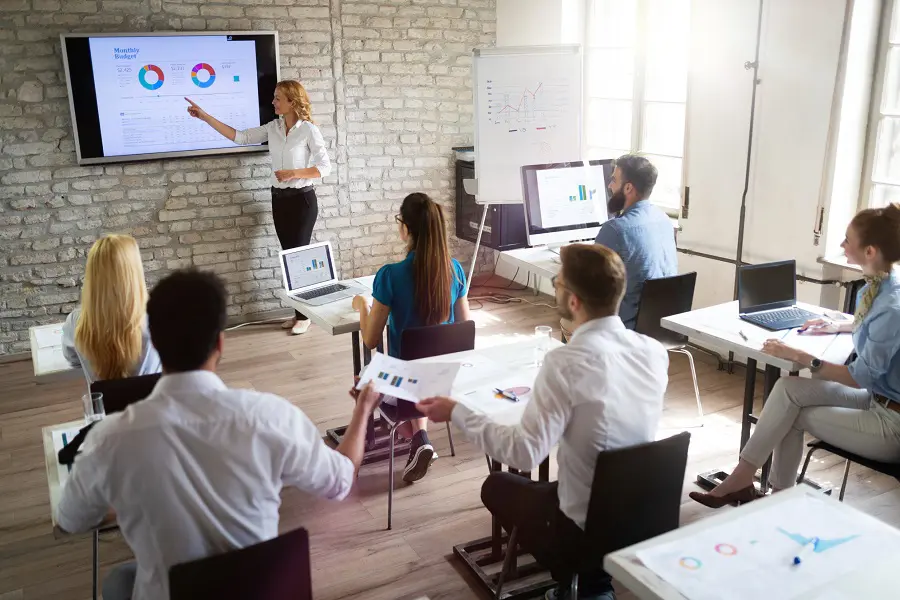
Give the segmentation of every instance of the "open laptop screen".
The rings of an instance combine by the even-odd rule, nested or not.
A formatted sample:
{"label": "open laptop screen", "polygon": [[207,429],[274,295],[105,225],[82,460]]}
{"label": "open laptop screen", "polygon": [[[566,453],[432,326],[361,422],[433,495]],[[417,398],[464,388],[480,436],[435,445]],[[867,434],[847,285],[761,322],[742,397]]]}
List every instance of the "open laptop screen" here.
{"label": "open laptop screen", "polygon": [[795,261],[791,260],[743,267],[739,268],[739,312],[742,314],[793,306],[796,299],[796,268]]}
{"label": "open laptop screen", "polygon": [[288,291],[293,291],[329,281],[334,279],[333,261],[327,244],[298,248],[293,251],[283,253],[282,258]]}

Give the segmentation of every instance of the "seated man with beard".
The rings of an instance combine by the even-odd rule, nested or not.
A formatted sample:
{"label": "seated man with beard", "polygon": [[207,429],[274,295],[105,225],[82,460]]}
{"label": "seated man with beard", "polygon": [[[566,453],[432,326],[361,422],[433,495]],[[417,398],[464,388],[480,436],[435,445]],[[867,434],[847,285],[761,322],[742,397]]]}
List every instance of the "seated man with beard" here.
{"label": "seated man with beard", "polygon": [[[482,501],[508,532],[518,526],[520,544],[551,572],[563,591],[551,590],[547,598],[564,598],[582,542],[598,452],[654,441],[667,383],[668,356],[660,342],[627,329],[617,315],[625,288],[625,268],[616,253],[601,245],[575,244],[561,248],[561,270],[554,283],[560,315],[572,321],[574,333],[569,344],[548,353],[534,384],[533,394],[518,425],[501,425],[449,398],[430,398],[418,403],[418,409],[436,423],[451,420],[482,452],[514,468],[530,472],[540,464],[558,442],[558,483],[535,482],[510,473],[493,472],[482,486]],[[580,599],[615,600],[610,578],[599,565],[579,574]]]}
{"label": "seated man with beard", "polygon": [[[612,194],[608,204],[608,211],[611,219],[602,225],[594,242],[605,246],[616,252],[624,263],[627,279],[625,293],[619,314],[627,329],[635,328],[643,285],[646,280],[677,275],[677,259],[674,229],[669,217],[649,200],[657,180],[658,170],[648,159],[637,155],[623,155],[616,160],[614,172],[608,187]],[[571,337],[571,324],[562,319],[561,326],[567,339]]]}

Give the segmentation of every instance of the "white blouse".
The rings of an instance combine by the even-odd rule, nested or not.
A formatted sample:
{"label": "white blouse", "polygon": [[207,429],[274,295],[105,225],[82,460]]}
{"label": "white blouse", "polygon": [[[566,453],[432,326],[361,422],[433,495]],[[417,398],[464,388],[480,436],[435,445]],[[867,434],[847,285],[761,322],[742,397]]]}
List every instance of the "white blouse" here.
{"label": "white blouse", "polygon": [[315,179],[296,179],[280,183],[273,173],[279,170],[316,167],[323,178],[331,172],[331,165],[323,136],[316,125],[308,121],[298,121],[286,135],[283,119],[278,118],[262,126],[236,131],[234,142],[239,145],[259,144],[267,141],[272,159],[272,169],[271,186],[278,188],[301,188],[312,184]]}

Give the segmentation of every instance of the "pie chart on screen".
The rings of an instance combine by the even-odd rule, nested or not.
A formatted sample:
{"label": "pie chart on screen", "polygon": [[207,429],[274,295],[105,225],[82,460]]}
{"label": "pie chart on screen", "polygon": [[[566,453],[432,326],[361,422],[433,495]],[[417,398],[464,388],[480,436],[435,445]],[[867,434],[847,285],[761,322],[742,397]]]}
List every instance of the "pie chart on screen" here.
{"label": "pie chart on screen", "polygon": [[156,65],[149,64],[142,67],[139,71],[139,82],[145,89],[152,90],[156,90],[162,86],[165,78],[162,70]]}
{"label": "pie chart on screen", "polygon": [[199,63],[191,69],[191,77],[194,84],[201,88],[208,88],[215,82],[215,72],[212,66],[207,63]]}

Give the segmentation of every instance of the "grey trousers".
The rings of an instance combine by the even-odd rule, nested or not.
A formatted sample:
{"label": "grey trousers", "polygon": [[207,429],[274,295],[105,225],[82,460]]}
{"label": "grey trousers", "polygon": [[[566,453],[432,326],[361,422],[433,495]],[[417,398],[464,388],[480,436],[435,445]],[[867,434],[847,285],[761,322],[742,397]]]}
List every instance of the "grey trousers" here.
{"label": "grey trousers", "polygon": [[137,567],[136,563],[132,562],[118,565],[110,572],[104,580],[102,586],[102,596],[103,600],[131,600],[135,582]]}
{"label": "grey trousers", "polygon": [[758,467],[763,465],[770,454],[774,453],[770,482],[776,489],[785,489],[795,484],[803,452],[804,432],[840,448],[867,458],[884,462],[900,462],[900,413],[892,411],[875,402],[870,392],[823,380],[794,377],[780,378],[768,398],[750,439],[741,452],[741,458]]}

